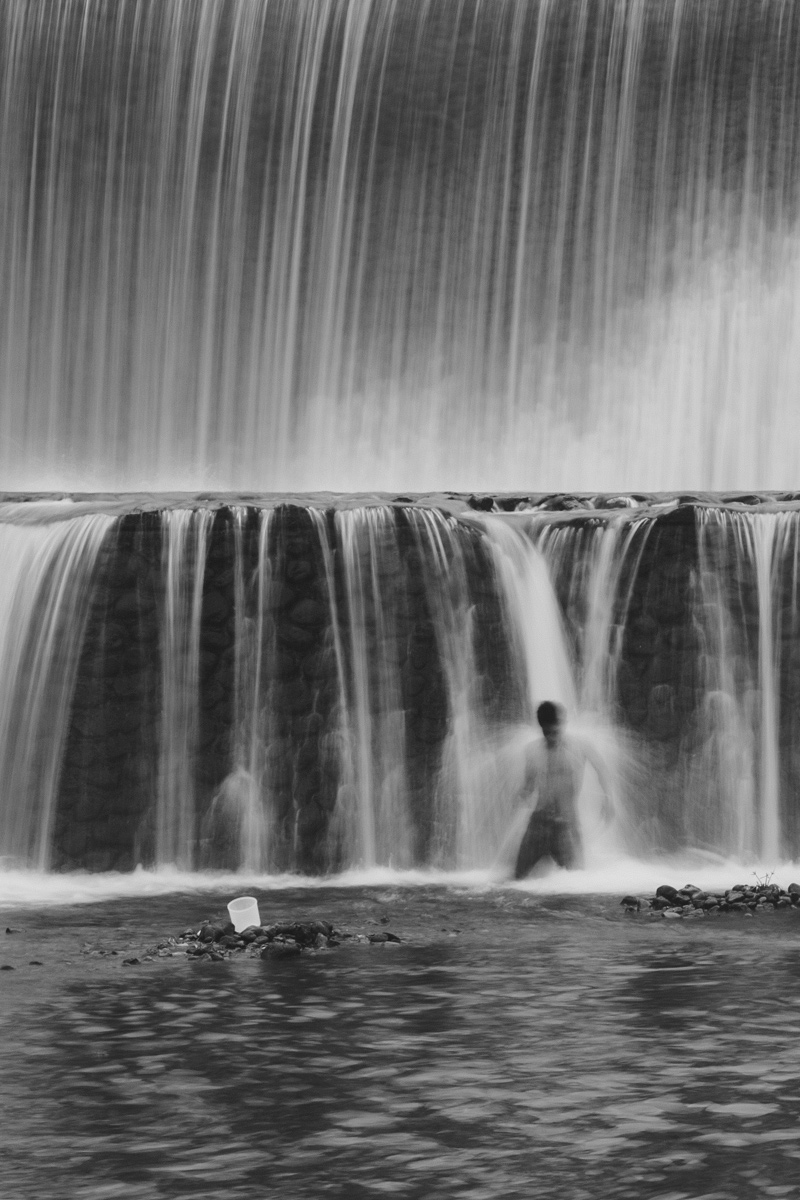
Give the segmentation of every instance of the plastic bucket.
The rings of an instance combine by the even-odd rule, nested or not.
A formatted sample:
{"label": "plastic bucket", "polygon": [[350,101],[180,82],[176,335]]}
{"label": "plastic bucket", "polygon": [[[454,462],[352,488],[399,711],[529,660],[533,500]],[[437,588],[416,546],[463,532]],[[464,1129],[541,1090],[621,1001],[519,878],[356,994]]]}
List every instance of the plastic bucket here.
{"label": "plastic bucket", "polygon": [[261,924],[257,900],[253,897],[240,897],[232,900],[227,904],[231,922],[238,933],[251,926],[257,926]]}

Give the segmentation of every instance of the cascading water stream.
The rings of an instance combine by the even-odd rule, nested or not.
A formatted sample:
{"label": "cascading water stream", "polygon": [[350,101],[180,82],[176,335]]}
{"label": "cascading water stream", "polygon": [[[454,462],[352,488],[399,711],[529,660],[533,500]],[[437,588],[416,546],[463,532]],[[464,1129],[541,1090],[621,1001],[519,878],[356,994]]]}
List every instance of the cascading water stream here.
{"label": "cascading water stream", "polygon": [[165,599],[162,678],[163,693],[156,828],[156,861],[190,869],[195,863],[195,787],[192,768],[197,749],[198,725],[200,626],[203,581],[208,532],[213,513],[206,509],[193,511],[177,509],[164,513]]}
{"label": "cascading water stream", "polygon": [[565,703],[573,731],[590,740],[612,777],[617,819],[609,830],[597,820],[597,787],[589,770],[580,808],[588,868],[598,870],[625,854],[689,853],[774,864],[799,846],[795,763],[800,734],[796,685],[800,540],[796,505],[764,512],[664,506],[645,511],[455,516],[432,508],[390,505],[322,509],[177,506],[154,518],[90,505],[5,505],[0,530],[7,562],[0,745],[5,780],[0,820],[3,859],[34,866],[130,869],[135,864],[313,874],[358,869],[507,870],[526,813],[518,807],[525,748],[535,734],[534,711],[543,698]]}
{"label": "cascading water stream", "polygon": [[800,14],[794,0],[432,0],[5,0],[0,11],[0,271],[0,465],[6,487],[309,490],[476,488],[566,489],[795,487],[800,461],[793,431],[800,365],[797,213],[800,170]]}
{"label": "cascading water stream", "polygon": [[[5,0],[0,9],[0,467],[4,488],[203,489],[198,498],[1,506],[0,517],[0,855],[39,867],[130,870],[135,864],[317,874],[353,868],[486,868],[505,850],[537,702],[554,698],[605,753],[616,777],[618,847],[775,861],[800,852],[799,523],[794,498],[715,509],[698,495],[652,504],[652,489],[796,488],[800,471],[795,402],[800,384],[800,9],[794,0],[81,0]],[[582,492],[549,499],[540,513],[465,513],[451,492],[419,504],[407,492],[503,489],[496,508],[531,507],[532,489]],[[341,502],[322,489],[392,493]]]}
{"label": "cascading water stream", "polygon": [[234,637],[233,717],[231,733],[231,754],[232,770],[223,781],[211,805],[209,821],[209,840],[233,841],[231,862],[244,870],[259,871],[268,863],[268,787],[266,750],[269,740],[268,728],[269,714],[265,699],[266,683],[269,671],[269,653],[265,646],[270,584],[270,561],[266,548],[269,544],[270,510],[260,512],[257,533],[259,551],[255,580],[246,578],[244,541],[248,535],[248,509],[233,507]]}
{"label": "cascading water stream", "polygon": [[579,656],[581,664],[578,707],[609,723],[612,719],[618,667],[622,650],[622,642],[632,588],[651,523],[628,511],[610,516],[590,530],[590,546],[581,545],[586,535],[585,529],[571,527],[569,523],[540,523],[534,537],[553,577],[569,575],[567,613],[580,640]]}
{"label": "cascading water stream", "polygon": [[778,749],[777,706],[774,618],[772,601],[776,526],[781,518],[772,514],[751,526],[759,606],[758,677],[761,702],[760,770],[759,777],[761,804],[761,857],[768,861],[777,861],[781,855],[780,834]]}
{"label": "cascading water stream", "polygon": [[[616,676],[631,589],[648,531],[647,523],[630,515],[617,514],[602,522],[592,518],[590,525],[527,518],[521,514],[511,522],[487,517],[486,526],[508,607],[512,635],[522,647],[530,716],[545,698],[562,704],[568,712],[568,728],[590,743],[594,754],[603,764],[603,780],[616,816],[611,829],[598,821],[601,797],[600,780],[591,769],[585,773],[579,808],[588,863],[619,854],[629,837],[633,820],[628,793],[636,773],[637,759],[633,746],[620,729],[616,707]],[[579,636],[571,645],[566,635],[565,620]],[[561,604],[554,588],[560,579],[567,601]]]}
{"label": "cascading water stream", "polygon": [[531,540],[520,534],[511,526],[499,521],[489,521],[487,525],[498,571],[509,608],[513,636],[519,640],[519,652],[525,667],[526,689],[531,717],[543,699],[562,704],[570,713],[576,712],[577,700],[574,679],[562,627],[562,619],[544,559]]}
{"label": "cascading water stream", "polygon": [[796,564],[798,525],[796,512],[747,513],[704,510],[700,541],[702,589],[705,597],[704,622],[709,648],[706,664],[710,702],[706,714],[709,738],[715,741],[728,790],[736,798],[734,827],[729,836],[733,847],[740,855],[757,854],[765,861],[776,861],[786,852],[782,832],[787,780],[781,776],[781,723],[792,715],[782,713],[781,695],[787,670],[783,655],[794,633],[793,616],[797,591]]}
{"label": "cascading water stream", "polygon": [[[399,629],[404,616],[396,597],[399,556],[391,510],[371,509],[337,513],[337,535],[341,546],[344,599],[341,616],[347,622],[346,630],[337,630],[337,664],[342,673],[342,785],[340,789],[341,820],[347,829],[348,857],[366,866],[387,862],[406,867],[413,860],[409,835],[408,788],[405,776],[405,726],[398,649]],[[345,665],[342,644],[349,646],[349,670]]]}
{"label": "cascading water stream", "polygon": [[35,505],[1,505],[0,510],[0,555],[3,565],[0,589],[0,800],[0,862],[11,865],[28,864],[44,869],[50,865],[51,837],[63,751],[83,632],[88,613],[97,560],[113,519],[101,514],[52,521],[52,510],[42,512],[39,525]]}

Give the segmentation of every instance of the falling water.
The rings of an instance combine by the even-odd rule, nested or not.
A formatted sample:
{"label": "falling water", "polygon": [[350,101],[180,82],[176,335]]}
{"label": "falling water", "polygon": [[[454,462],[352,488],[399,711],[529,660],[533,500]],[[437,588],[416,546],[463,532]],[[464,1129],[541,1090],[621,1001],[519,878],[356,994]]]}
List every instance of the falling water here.
{"label": "falling water", "polygon": [[0,515],[5,563],[0,754],[5,782],[0,810],[0,850],[5,860],[41,866],[133,867],[135,863],[317,873],[354,868],[508,869],[527,746],[534,735],[534,709],[545,697],[565,703],[572,728],[592,742],[612,778],[617,818],[605,832],[597,820],[597,788],[589,771],[580,809],[590,867],[620,854],[689,851],[772,864],[797,852],[799,834],[800,726],[797,691],[800,524],[796,503],[762,509],[658,506],[648,510],[458,515],[414,504],[337,508],[177,505],[159,515],[118,514],[116,504],[6,504]]}
{"label": "falling water", "polygon": [[703,618],[708,651],[706,657],[708,698],[705,717],[708,733],[728,795],[736,802],[727,806],[735,825],[727,835],[738,854],[759,854],[764,861],[777,861],[785,851],[784,815],[794,783],[781,764],[781,743],[791,741],[782,730],[793,725],[793,713],[782,713],[782,694],[793,667],[784,657],[791,652],[797,591],[796,565],[798,524],[796,512],[749,513],[706,510],[701,539]]}
{"label": "falling water", "polygon": [[[269,731],[264,729],[264,704],[265,672],[269,669],[264,650],[270,575],[269,544],[270,510],[260,512],[257,533],[259,550],[255,584],[246,578],[244,542],[248,534],[248,514],[246,509],[238,507],[233,509],[235,586],[234,597],[234,707],[232,733],[232,770],[219,789],[216,807],[223,809],[225,823],[238,834],[233,863],[247,870],[259,870],[267,863],[268,833],[268,809],[262,793],[266,776],[266,749],[270,740]],[[219,842],[219,827],[215,831]]]}
{"label": "falling water", "polygon": [[762,705],[760,746],[761,856],[768,861],[778,861],[781,851],[780,839],[776,670],[774,639],[773,590],[773,562],[776,528],[780,517],[770,513],[765,519],[752,525],[752,531],[759,610],[758,679]]}
{"label": "falling water", "polygon": [[162,679],[163,683],[163,711],[160,744],[156,843],[156,860],[188,868],[194,865],[195,823],[194,782],[192,772],[198,734],[198,696],[201,602],[208,528],[212,514],[205,510],[179,510],[164,512],[165,540],[164,544],[166,591],[165,600]]}
{"label": "falling water", "polygon": [[613,828],[604,827],[597,820],[603,788],[594,770],[586,771],[579,810],[589,862],[635,842],[631,829],[636,806],[629,792],[641,777],[639,753],[618,719],[616,674],[620,660],[630,594],[650,524],[629,511],[577,522],[519,515],[510,523],[488,517],[487,523],[508,605],[512,634],[522,641],[531,715],[543,699],[556,700],[566,708],[572,729],[591,745],[594,754],[603,764],[604,783],[616,814]]}
{"label": "falling water", "polygon": [[0,270],[0,462],[5,487],[312,490],[475,488],[565,489],[795,487],[800,464],[794,407],[799,381],[797,204],[800,113],[800,13],[792,0],[317,0],[5,0],[0,11]]}
{"label": "falling water", "polygon": [[0,755],[0,862],[30,864],[44,869],[49,865],[52,828],[65,738],[84,626],[88,615],[96,563],[113,520],[109,516],[95,515],[30,524],[30,506],[4,505],[0,507],[0,555],[3,565],[0,593]]}
{"label": "falling water", "polygon": [[526,669],[527,690],[531,714],[545,698],[561,704],[571,712],[576,710],[576,697],[572,668],[562,628],[562,619],[544,559],[529,539],[516,532],[513,526],[493,521],[489,526],[500,577],[503,581],[511,615],[512,628],[521,642],[520,650]]}
{"label": "falling water", "polygon": [[563,578],[566,612],[581,663],[579,707],[607,721],[613,718],[616,681],[631,591],[645,542],[653,522],[640,519],[633,511],[627,510],[576,528],[568,522],[537,522],[531,533],[548,566],[548,575],[558,581]]}

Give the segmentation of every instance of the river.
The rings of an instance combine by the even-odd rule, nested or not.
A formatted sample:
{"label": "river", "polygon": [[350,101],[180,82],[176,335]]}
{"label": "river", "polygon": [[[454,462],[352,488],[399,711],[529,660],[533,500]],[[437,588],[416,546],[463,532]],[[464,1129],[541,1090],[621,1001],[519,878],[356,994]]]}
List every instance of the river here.
{"label": "river", "polygon": [[322,916],[357,934],[388,928],[403,940],[392,946],[354,943],[289,961],[244,959],[202,964],[171,956],[124,966],[121,960],[225,907],[214,892],[118,898],[94,904],[8,907],[0,915],[8,929],[0,958],[17,969],[1,974],[0,1094],[4,1101],[2,1193],[8,1200],[211,1198],[428,1197],[671,1200],[739,1200],[800,1195],[800,916],[795,913],[671,922],[623,915],[616,897],[535,895],[520,888],[439,886],[281,889],[261,894],[262,920]]}

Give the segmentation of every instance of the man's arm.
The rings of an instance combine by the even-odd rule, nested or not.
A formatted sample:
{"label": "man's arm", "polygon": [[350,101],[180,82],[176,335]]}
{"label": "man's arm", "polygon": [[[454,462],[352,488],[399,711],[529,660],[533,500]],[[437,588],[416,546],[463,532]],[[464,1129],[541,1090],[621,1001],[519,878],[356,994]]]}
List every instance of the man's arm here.
{"label": "man's arm", "polygon": [[533,803],[535,794],[538,788],[541,770],[540,760],[541,756],[539,743],[535,743],[527,747],[525,758],[525,764],[519,796],[521,800]]}

